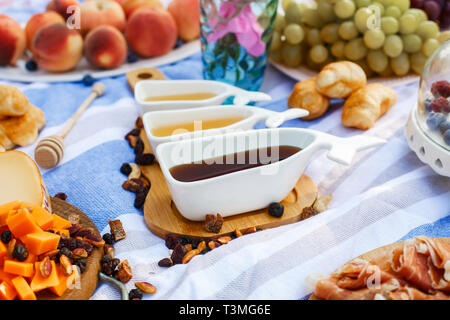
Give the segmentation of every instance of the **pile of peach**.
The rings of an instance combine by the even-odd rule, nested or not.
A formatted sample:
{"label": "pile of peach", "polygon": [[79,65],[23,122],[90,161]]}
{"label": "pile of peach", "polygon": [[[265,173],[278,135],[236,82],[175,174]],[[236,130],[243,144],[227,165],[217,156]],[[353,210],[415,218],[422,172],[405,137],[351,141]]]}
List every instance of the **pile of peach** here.
{"label": "pile of peach", "polygon": [[[61,296],[79,280],[79,273],[78,268],[74,268],[67,257],[61,255],[62,259],[58,263],[49,258],[51,252],[57,251],[61,235],[69,236],[70,222],[39,207],[15,201],[0,206],[0,234],[2,234],[0,244],[0,300],[12,300],[18,298],[24,300],[36,300],[36,293],[44,290],[48,290],[56,295]],[[51,228],[52,232],[48,232]]]}
{"label": "pile of peach", "polygon": [[86,0],[80,4],[75,0],[51,0],[46,11],[32,16],[24,29],[18,23],[8,16],[0,14],[0,65],[12,65],[24,55],[25,50],[29,50],[40,68],[53,72],[62,72],[70,70],[76,67],[83,56],[95,67],[105,69],[116,68],[125,62],[128,54],[128,46],[135,53],[144,58],[160,56],[166,54],[174,48],[178,38],[186,42],[198,38],[200,33],[199,18],[199,0],[173,0],[165,10],[160,0]]}

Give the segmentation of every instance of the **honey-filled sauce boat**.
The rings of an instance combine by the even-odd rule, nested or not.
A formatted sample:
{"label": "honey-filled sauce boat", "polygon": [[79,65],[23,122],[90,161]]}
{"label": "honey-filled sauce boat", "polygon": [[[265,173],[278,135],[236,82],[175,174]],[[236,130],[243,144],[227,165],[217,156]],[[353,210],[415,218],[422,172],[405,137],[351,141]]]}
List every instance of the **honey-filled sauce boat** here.
{"label": "honey-filled sauce boat", "polygon": [[142,113],[161,110],[170,110],[200,107],[218,105],[222,104],[227,98],[234,96],[234,104],[244,105],[252,101],[269,101],[272,99],[270,95],[262,92],[256,92],[248,91],[222,82],[210,80],[142,80],[137,83],[134,90],[135,99],[142,109]]}
{"label": "honey-filled sauce boat", "polygon": [[219,213],[224,217],[264,208],[273,202],[279,202],[286,197],[293,188],[308,164],[317,152],[324,149],[328,150],[327,158],[344,165],[350,165],[356,152],[382,145],[386,141],[380,138],[360,135],[348,138],[341,138],[313,130],[296,128],[273,128],[247,131],[160,144],[156,150],[162,172],[166,180],[173,201],[180,213],[189,220],[198,221],[204,220],[206,215]]}
{"label": "honey-filled sauce boat", "polygon": [[257,122],[264,120],[267,128],[275,128],[279,126],[284,122],[291,119],[301,118],[309,114],[308,110],[297,108],[289,109],[283,112],[278,112],[251,106],[229,105],[217,105],[219,106],[202,107],[189,109],[147,112],[143,116],[143,122],[145,131],[152,149],[155,150],[159,144],[178,140],[194,138],[204,136],[220,135],[232,131],[239,131],[249,130],[253,128]]}

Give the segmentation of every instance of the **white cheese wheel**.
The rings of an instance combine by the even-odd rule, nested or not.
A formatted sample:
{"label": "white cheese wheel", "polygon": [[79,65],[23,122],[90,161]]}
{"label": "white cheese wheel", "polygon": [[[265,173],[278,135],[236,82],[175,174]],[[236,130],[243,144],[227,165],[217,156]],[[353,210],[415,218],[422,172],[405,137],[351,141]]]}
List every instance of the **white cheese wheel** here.
{"label": "white cheese wheel", "polygon": [[50,199],[45,185],[38,168],[34,161],[24,153],[19,151],[7,151],[5,152],[0,152],[0,205],[8,203],[16,200],[39,206],[51,212]]}

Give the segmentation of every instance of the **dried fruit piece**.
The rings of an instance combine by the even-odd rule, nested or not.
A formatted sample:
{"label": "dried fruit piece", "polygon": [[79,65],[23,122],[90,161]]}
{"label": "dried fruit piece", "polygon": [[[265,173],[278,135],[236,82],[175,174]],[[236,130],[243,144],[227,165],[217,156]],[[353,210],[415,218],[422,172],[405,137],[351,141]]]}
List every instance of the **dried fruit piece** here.
{"label": "dried fruit piece", "polygon": [[269,215],[279,218],[282,217],[282,216],[284,212],[284,206],[281,204],[277,202],[270,203],[268,210]]}
{"label": "dried fruit piece", "polygon": [[173,250],[172,255],[171,253],[171,258],[174,264],[178,264],[182,263],[182,260],[185,255],[187,252],[186,248],[180,243],[178,243]]}
{"label": "dried fruit piece", "polygon": [[120,169],[120,172],[126,175],[127,177],[131,173],[132,169],[129,163],[123,163]]}
{"label": "dried fruit piece", "polygon": [[130,290],[129,295],[129,299],[132,300],[141,300],[143,295],[142,291],[141,290],[136,288],[137,289],[134,289]]}
{"label": "dried fruit piece", "polygon": [[138,153],[135,158],[135,162],[139,165],[150,165],[154,163],[155,157],[153,154],[149,153]]}
{"label": "dried fruit piece", "polygon": [[197,246],[197,249],[201,252],[206,249],[206,243],[205,241],[201,241]]}
{"label": "dried fruit piece", "polygon": [[105,245],[113,245],[115,242],[113,235],[110,233],[106,233],[104,234],[103,234],[102,238],[105,242]]}
{"label": "dried fruit piece", "polygon": [[141,116],[140,116],[136,119],[135,124],[135,126],[138,128],[142,129],[144,127],[143,125],[143,121]]}
{"label": "dried fruit piece", "polygon": [[105,255],[109,255],[112,258],[114,258],[115,254],[115,250],[113,245],[105,244],[104,249],[104,253]]}
{"label": "dried fruit piece", "polygon": [[72,258],[76,260],[79,259],[83,258],[87,258],[88,256],[88,254],[86,250],[82,248],[77,248],[72,251],[71,252]]}
{"label": "dried fruit piece", "polygon": [[60,199],[64,201],[66,201],[67,197],[68,196],[64,193],[58,193],[54,195],[54,197]]}
{"label": "dried fruit piece", "polygon": [[118,268],[114,275],[114,277],[123,283],[125,283],[129,282],[132,278],[132,272],[131,267],[127,259],[125,259],[119,264],[117,268]]}
{"label": "dried fruit piece", "polygon": [[133,136],[138,136],[140,135],[140,131],[142,131],[138,128],[135,128],[133,129],[127,133],[125,137],[130,136],[130,135]]}
{"label": "dried fruit piece", "polygon": [[205,227],[208,232],[219,233],[221,229],[223,224],[223,220],[222,216],[218,213],[216,216],[211,214],[212,215],[206,215],[205,222]]}
{"label": "dried fruit piece", "polygon": [[168,249],[174,249],[177,244],[180,243],[180,239],[175,235],[171,234],[168,234],[165,239],[165,244]]}
{"label": "dried fruit piece", "polygon": [[[134,148],[134,152],[136,155],[136,159],[137,157],[137,156],[143,154],[145,147],[144,142],[138,137],[136,140],[136,142]],[[135,162],[139,164],[137,161]]]}
{"label": "dried fruit piece", "polygon": [[91,233],[91,234],[84,236],[82,241],[85,241],[97,247],[103,247],[105,243],[105,242],[101,237]]}
{"label": "dried fruit piece", "polygon": [[327,210],[329,203],[332,201],[333,197],[331,194],[329,195],[317,198],[312,207],[317,213],[320,213],[325,211],[326,210]]}
{"label": "dried fruit piece", "polygon": [[209,249],[213,250],[214,249],[222,245],[220,244],[222,243],[212,240],[208,242],[208,245]]}
{"label": "dried fruit piece", "polygon": [[126,232],[125,232],[121,221],[117,219],[115,220],[109,220],[108,223],[110,227],[110,232],[116,242],[122,239],[126,238]]}
{"label": "dried fruit piece", "polygon": [[25,246],[21,244],[18,244],[14,247],[12,255],[13,257],[14,258],[21,262],[25,261],[28,258],[29,254],[29,253]]}
{"label": "dried fruit piece", "polygon": [[182,264],[186,264],[187,263],[194,257],[199,254],[200,254],[201,251],[197,249],[193,249],[193,250],[187,252],[183,258],[182,260]]}
{"label": "dried fruit piece", "polygon": [[440,81],[437,81],[433,83],[431,88],[431,92],[437,99],[437,97],[441,97],[448,98],[450,95],[450,84],[448,81],[444,80]]}
{"label": "dried fruit piece", "polygon": [[139,138],[140,137],[132,136],[134,135],[129,135],[124,138],[128,141],[128,142],[131,147],[134,148],[135,148],[137,142]]}
{"label": "dried fruit piece", "polygon": [[39,269],[40,273],[43,276],[41,277],[47,278],[49,277],[52,271],[52,264],[49,257],[47,255],[41,262]]}
{"label": "dried fruit piece", "polygon": [[192,244],[186,244],[184,245],[186,249],[188,252],[192,250],[193,250]]}
{"label": "dried fruit piece", "polygon": [[143,206],[145,202],[146,197],[148,193],[148,190],[146,189],[141,189],[136,193],[136,197],[134,203],[134,207],[138,209],[141,209]]}
{"label": "dried fruit piece", "polygon": [[251,227],[245,230],[243,233],[245,235],[257,232],[257,230],[255,226]]}
{"label": "dried fruit piece", "polygon": [[240,230],[236,229],[235,229],[234,233],[236,237],[240,237],[243,236],[242,232]]}
{"label": "dried fruit piece", "polygon": [[80,221],[80,216],[78,214],[74,213],[70,213],[68,217],[68,221],[73,225],[74,224],[78,224]]}
{"label": "dried fruit piece", "polygon": [[303,220],[311,217],[317,214],[317,212],[311,207],[307,207],[305,208],[304,208],[301,214],[301,219]]}
{"label": "dried fruit piece", "polygon": [[60,264],[62,268],[64,275],[68,276],[72,274],[73,270],[73,267],[70,259],[65,255],[61,255],[59,259]]}
{"label": "dried fruit piece", "polygon": [[72,226],[68,228],[68,230],[70,234],[71,237],[74,237],[77,233],[79,231],[83,228],[81,224],[72,224]]}
{"label": "dried fruit piece", "polygon": [[137,282],[136,281],[135,286],[139,289],[144,293],[152,294],[156,293],[157,289],[151,284],[147,282]]}
{"label": "dried fruit piece", "polygon": [[169,267],[173,266],[174,263],[173,262],[171,258],[165,258],[161,259],[158,263],[158,265],[161,267]]}

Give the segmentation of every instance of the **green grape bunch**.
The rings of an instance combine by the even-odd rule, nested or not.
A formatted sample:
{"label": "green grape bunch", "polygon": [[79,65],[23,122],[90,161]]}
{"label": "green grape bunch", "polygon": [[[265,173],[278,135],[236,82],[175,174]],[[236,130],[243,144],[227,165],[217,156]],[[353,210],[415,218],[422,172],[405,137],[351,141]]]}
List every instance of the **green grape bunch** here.
{"label": "green grape bunch", "polygon": [[273,61],[284,64],[289,67],[295,68],[303,64],[314,70],[318,70],[330,62],[342,60],[349,60],[362,65],[368,76],[404,76],[410,73],[420,74],[427,59],[440,45],[444,40],[450,37],[447,33],[441,32],[437,23],[430,18],[424,10],[411,6],[410,0],[316,0],[312,4],[299,0],[282,0],[281,5],[282,9],[277,14],[274,24],[274,30],[270,48],[270,56]]}

